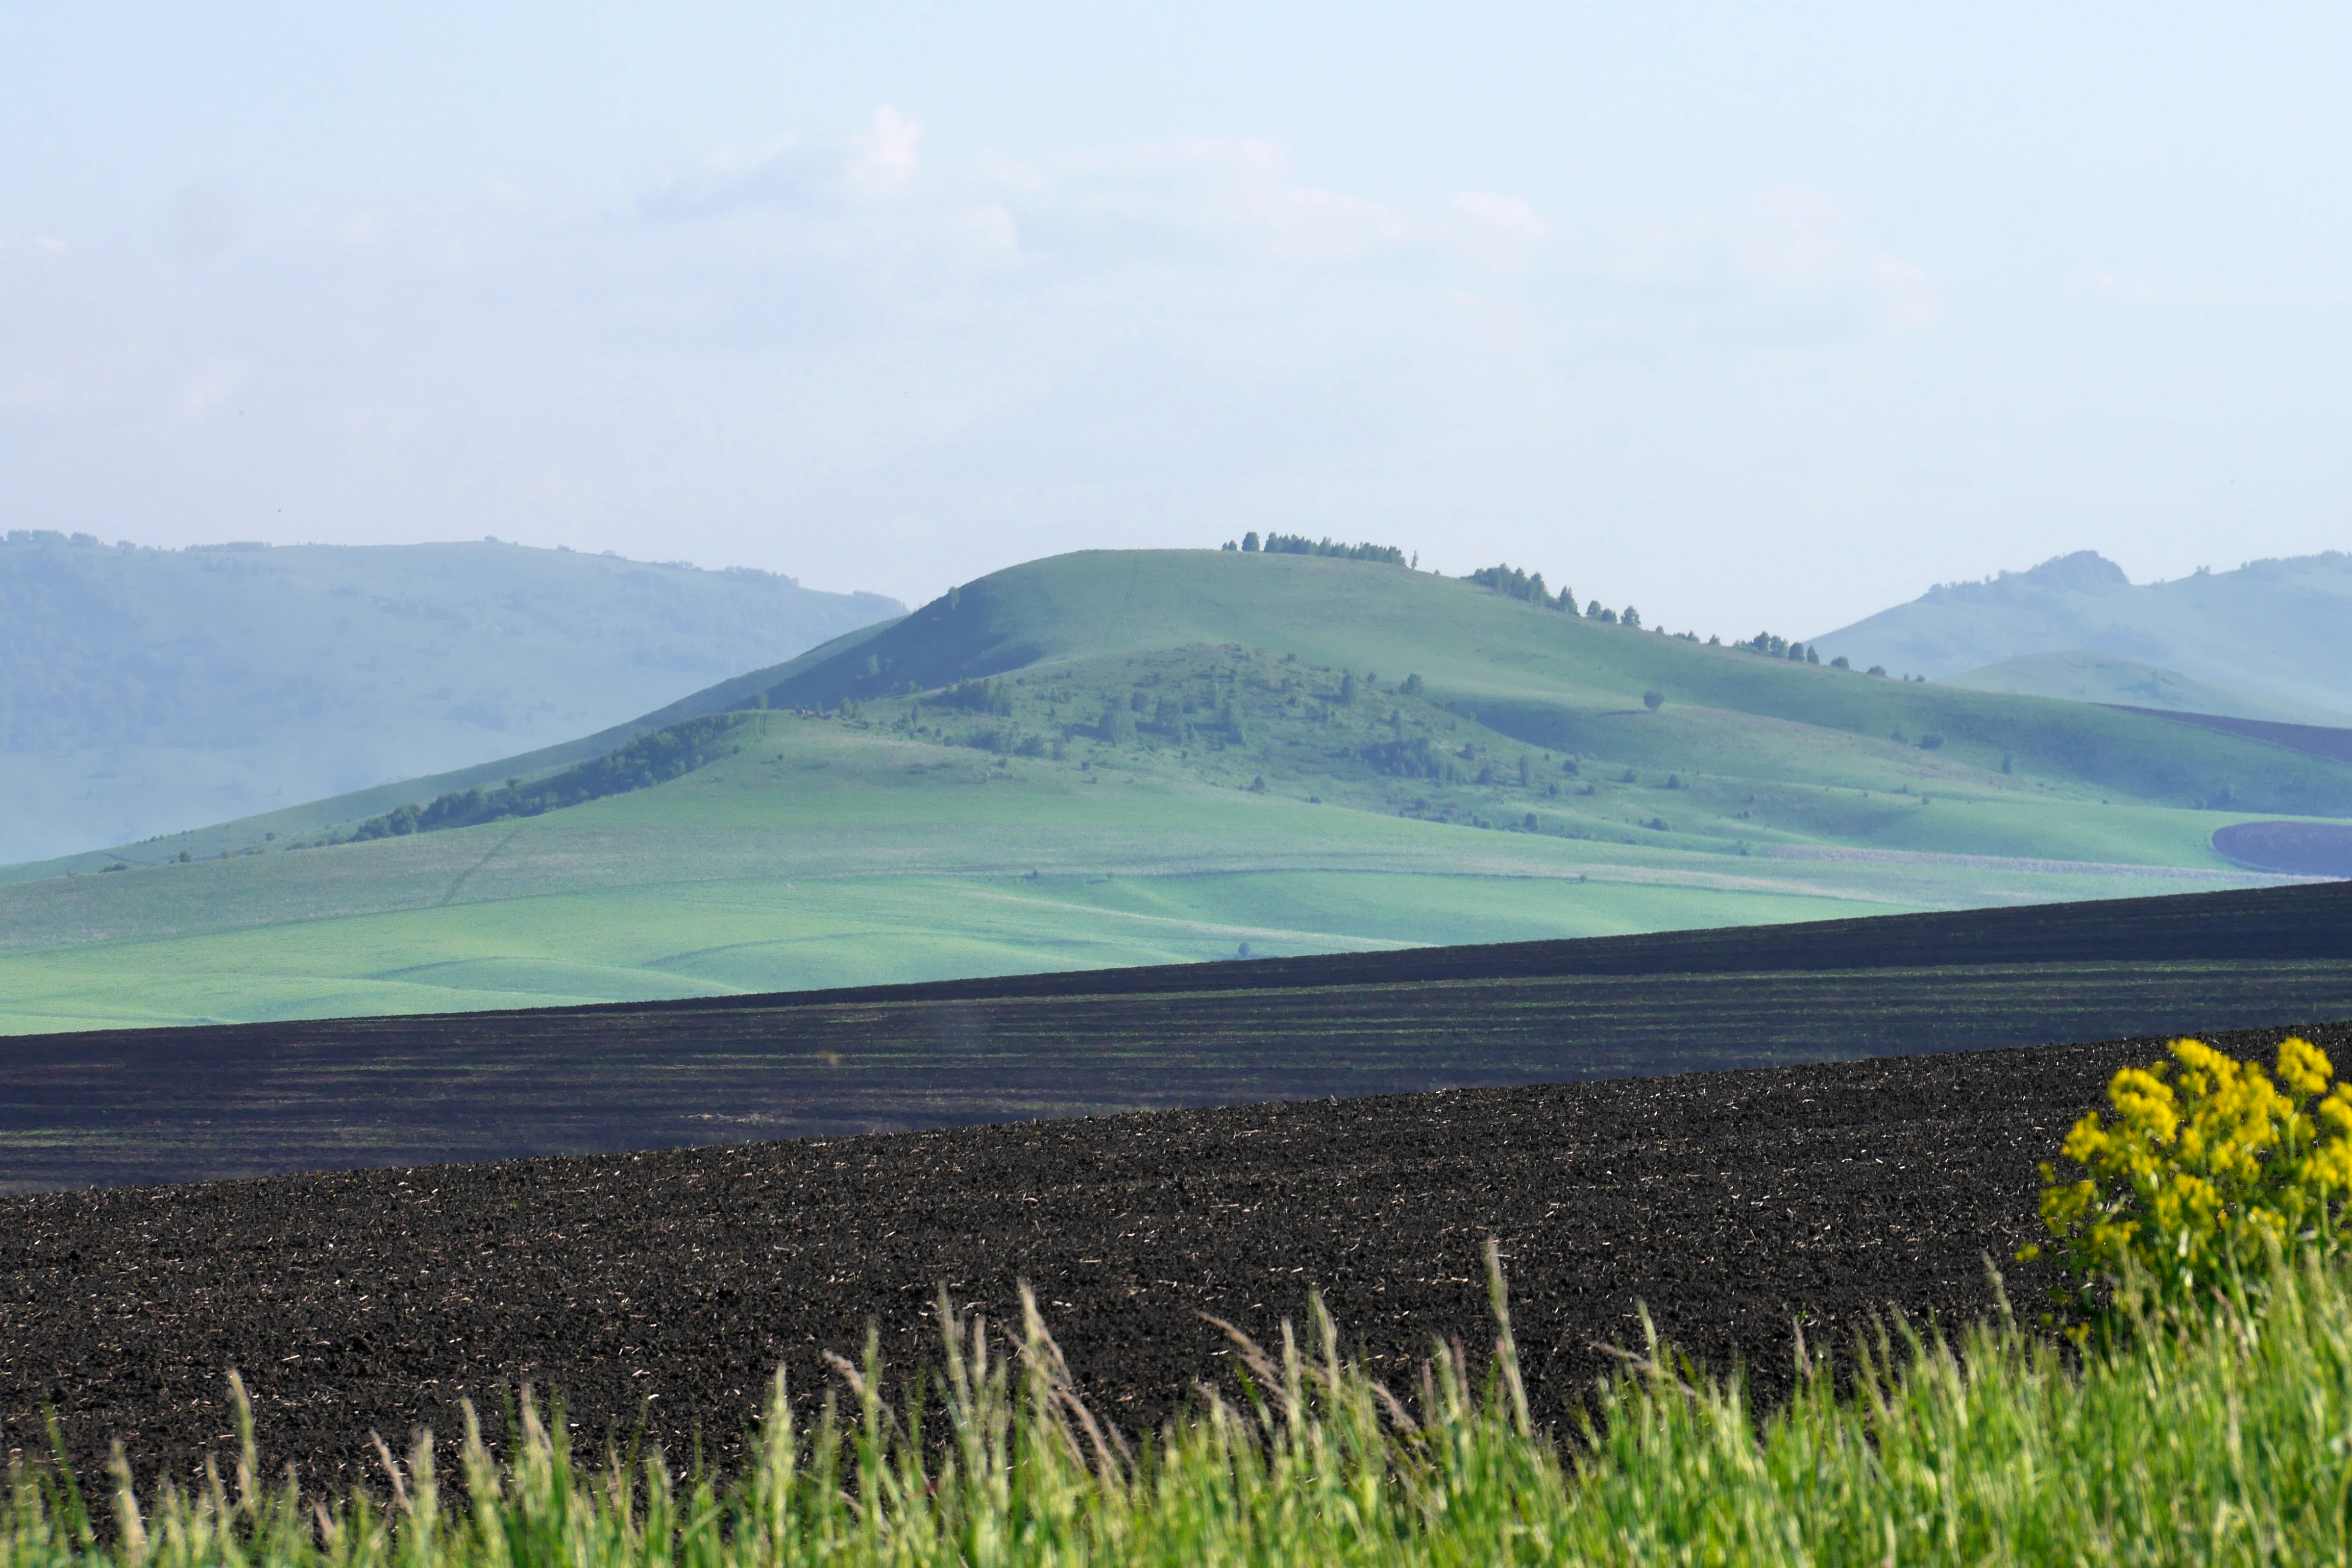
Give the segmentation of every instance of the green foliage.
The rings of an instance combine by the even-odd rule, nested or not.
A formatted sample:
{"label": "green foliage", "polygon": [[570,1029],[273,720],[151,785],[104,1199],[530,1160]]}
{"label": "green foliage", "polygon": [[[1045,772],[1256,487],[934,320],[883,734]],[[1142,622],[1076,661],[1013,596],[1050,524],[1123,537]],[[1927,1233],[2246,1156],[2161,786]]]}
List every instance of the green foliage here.
{"label": "green foliage", "polygon": [[[1301,536],[1288,536],[1270,532],[1262,546],[1265,553],[1307,555],[1370,562],[1399,565],[1407,564],[1404,552],[1396,547],[1362,543],[1351,545],[1334,542],[1327,537],[1318,541]],[[1244,549],[1250,548],[1245,540]]]}
{"label": "green foliage", "polygon": [[1466,580],[1507,596],[1547,606],[1573,610],[1574,591],[1564,588],[1556,599],[1549,590],[1540,573],[1530,574],[1506,564],[1473,571]]}
{"label": "green foliage", "polygon": [[616,751],[528,786],[511,779],[505,788],[487,792],[478,787],[444,795],[425,805],[406,805],[360,824],[345,837],[361,841],[467,826],[509,817],[524,817],[657,784],[689,773],[725,753],[715,743],[743,721],[740,714],[713,714],[645,734]]}
{"label": "green foliage", "polygon": [[928,700],[963,710],[1009,717],[1013,710],[1012,697],[1009,685],[1002,680],[960,680]]}
{"label": "green foliage", "polygon": [[1650,711],[1655,713],[1662,706],[1664,700],[1663,693],[1655,689],[1644,690],[1643,697],[1644,707]]}
{"label": "green foliage", "polygon": [[1421,675],[1412,672],[1405,679],[1399,689],[1401,694],[1407,697],[1420,698],[1425,690],[1425,684]]}
{"label": "green foliage", "polygon": [[2063,1156],[2084,1173],[2066,1182],[2045,1162],[2039,1212],[2079,1283],[2071,1304],[2087,1310],[2111,1290],[2147,1288],[2168,1311],[2199,1303],[2231,1277],[2251,1274],[2272,1254],[2309,1247],[2332,1257],[2352,1234],[2352,1082],[2328,1087],[2335,1073],[2326,1055],[2298,1037],[2277,1047],[2275,1082],[2256,1062],[2240,1062],[2192,1038],[2170,1042],[2171,1062],[2118,1071],[2107,1090],[2115,1121],[2089,1111],[2067,1133]]}
{"label": "green foliage", "polygon": [[1425,733],[1406,739],[1370,742],[1358,749],[1358,755],[1376,772],[1386,776],[1459,784],[1465,776],[1457,760]]}
{"label": "green foliage", "polygon": [[810,1416],[773,1381],[744,1472],[726,1489],[673,1472],[664,1455],[596,1461],[573,1454],[561,1414],[524,1394],[501,1461],[468,1415],[446,1492],[438,1444],[420,1434],[404,1463],[383,1449],[373,1490],[323,1496],[267,1480],[240,1384],[230,1389],[240,1448],[226,1469],[136,1494],[127,1463],[114,1476],[112,1540],[101,1545],[69,1478],[18,1468],[0,1525],[0,1560],[17,1568],[750,1568],[756,1565],[1288,1564],[1739,1563],[1762,1565],[2342,1562],[2352,1478],[2352,1294],[2341,1274],[2312,1261],[2268,1275],[2258,1310],[2237,1302],[2071,1356],[1999,1313],[1950,1339],[1902,1325],[1863,1341],[1846,1384],[1799,1339],[1801,1378],[1784,1405],[1758,1410],[1739,1373],[1711,1377],[1658,1337],[1648,1322],[1587,1419],[1549,1433],[1530,1422],[1497,1264],[1488,1266],[1498,1331],[1479,1372],[1457,1344],[1433,1343],[1423,1387],[1392,1392],[1354,1359],[1317,1297],[1304,1346],[1286,1323],[1277,1348],[1227,1329],[1242,1392],[1203,1395],[1186,1417],[1139,1445],[1089,1406],[1025,1288],[1018,1344],[1009,1355],[942,1295],[940,1368],[929,1398],[888,1399],[874,1339]]}

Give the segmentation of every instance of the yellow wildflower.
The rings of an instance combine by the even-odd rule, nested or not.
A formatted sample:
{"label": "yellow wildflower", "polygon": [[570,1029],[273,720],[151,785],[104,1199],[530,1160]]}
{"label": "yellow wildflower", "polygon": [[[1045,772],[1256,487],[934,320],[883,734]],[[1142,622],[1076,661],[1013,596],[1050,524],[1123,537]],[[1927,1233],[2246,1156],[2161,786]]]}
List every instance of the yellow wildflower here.
{"label": "yellow wildflower", "polygon": [[2084,1285],[2084,1300],[2137,1268],[2167,1300],[2184,1300],[2205,1292],[2235,1263],[2250,1262],[2271,1246],[2315,1245],[2335,1251],[2352,1235],[2352,1084],[2336,1084],[2329,1058],[2307,1041],[2293,1037],[2278,1047],[2274,1077],[2191,1038],[2170,1042],[2171,1061],[2118,1070],[2108,1088],[2113,1121],[2090,1111],[2068,1131],[2062,1152],[2084,1174],[2063,1182],[2052,1165],[2042,1166],[2041,1217]]}

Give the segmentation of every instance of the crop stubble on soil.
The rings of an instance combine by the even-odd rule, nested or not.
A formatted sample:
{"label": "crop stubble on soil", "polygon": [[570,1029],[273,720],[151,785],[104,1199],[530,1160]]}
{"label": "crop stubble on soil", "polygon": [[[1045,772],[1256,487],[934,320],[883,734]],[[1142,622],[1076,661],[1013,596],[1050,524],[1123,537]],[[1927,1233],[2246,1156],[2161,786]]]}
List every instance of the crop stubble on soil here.
{"label": "crop stubble on soil", "polygon": [[[92,1474],[115,1436],[142,1471],[188,1468],[229,1434],[223,1371],[239,1367],[253,1389],[266,1456],[330,1487],[363,1479],[368,1433],[457,1432],[457,1400],[471,1397],[495,1432],[507,1394],[525,1380],[561,1390],[583,1440],[637,1423],[681,1457],[695,1431],[723,1468],[780,1361],[803,1403],[825,1385],[820,1352],[856,1352],[870,1320],[902,1373],[930,1355],[935,1287],[1004,1322],[1026,1278],[1097,1408],[1137,1429],[1164,1418],[1222,1353],[1205,1310],[1268,1335],[1319,1284],[1351,1345],[1402,1384],[1436,1334],[1489,1343],[1477,1251],[1489,1233],[1503,1241],[1532,1397],[1558,1419],[1608,1365],[1603,1343],[1638,1343],[1637,1301],[1675,1341],[1719,1369],[1743,1357],[1768,1393],[1784,1384],[1796,1319],[1815,1344],[1845,1342],[1882,1308],[1958,1319],[1992,1300],[1983,1268],[2033,1235],[2034,1168],[2117,1067],[2159,1049],[2145,1040],[1640,1079],[1194,1110],[830,1140],[24,1196],[0,1201],[0,1413],[11,1451],[37,1451],[39,1404],[53,1400],[77,1468]],[[2352,1024],[2306,1030],[2341,1059],[2352,1054]],[[2276,1029],[2216,1037],[2242,1054],[2270,1049]],[[2012,1268],[2011,1295],[2030,1302],[2047,1279]]]}

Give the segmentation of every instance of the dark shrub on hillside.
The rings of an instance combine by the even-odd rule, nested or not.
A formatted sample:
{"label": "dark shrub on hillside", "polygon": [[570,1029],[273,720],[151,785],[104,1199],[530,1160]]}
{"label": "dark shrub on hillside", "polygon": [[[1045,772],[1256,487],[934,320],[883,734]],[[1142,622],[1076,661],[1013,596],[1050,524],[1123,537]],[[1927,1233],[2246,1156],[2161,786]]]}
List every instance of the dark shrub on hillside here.
{"label": "dark shrub on hillside", "polygon": [[1452,782],[1459,780],[1463,772],[1457,761],[1425,735],[1409,740],[1391,740],[1360,747],[1358,754],[1377,772],[1392,776]]}
{"label": "dark shrub on hillside", "polygon": [[487,792],[478,787],[445,795],[424,805],[406,805],[360,824],[349,837],[353,840],[366,840],[465,826],[508,817],[530,816],[666,782],[683,775],[738,748],[714,744],[744,721],[740,713],[709,715],[641,735],[613,752],[530,785],[511,779],[505,787]]}
{"label": "dark shrub on hillside", "polygon": [[960,680],[929,700],[965,710],[1008,717],[1012,711],[1012,689],[1003,682],[987,680]]}

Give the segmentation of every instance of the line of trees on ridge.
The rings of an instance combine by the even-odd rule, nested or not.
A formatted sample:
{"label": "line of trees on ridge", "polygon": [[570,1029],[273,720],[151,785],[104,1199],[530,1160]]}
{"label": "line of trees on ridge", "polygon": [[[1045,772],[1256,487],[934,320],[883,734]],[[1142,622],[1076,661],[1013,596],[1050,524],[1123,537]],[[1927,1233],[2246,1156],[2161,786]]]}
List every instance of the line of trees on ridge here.
{"label": "line of trees on ridge", "polygon": [[1318,556],[1402,565],[1411,565],[1403,550],[1396,547],[1363,542],[1350,545],[1326,537],[1318,541],[1301,535],[1267,534],[1263,541],[1255,531],[1247,532],[1238,542],[1229,541],[1221,548],[1226,552],[1255,552]]}
{"label": "line of trees on ridge", "polygon": [[425,805],[407,804],[358,825],[345,841],[362,841],[460,827],[511,817],[527,817],[669,781],[740,749],[740,744],[720,749],[714,743],[744,721],[741,713],[726,713],[704,716],[641,735],[616,751],[534,784],[510,779],[504,787],[486,791],[478,787],[446,794]]}
{"label": "line of trees on ridge", "polygon": [[[1572,586],[1564,585],[1555,594],[1549,589],[1541,572],[1529,573],[1505,563],[1471,572],[1465,580],[1504,595],[1571,615],[1578,615],[1577,595]],[[1629,605],[1621,613],[1594,599],[1583,609],[1584,617],[1606,624],[1621,624],[1635,630],[1644,625],[1637,607]]]}

